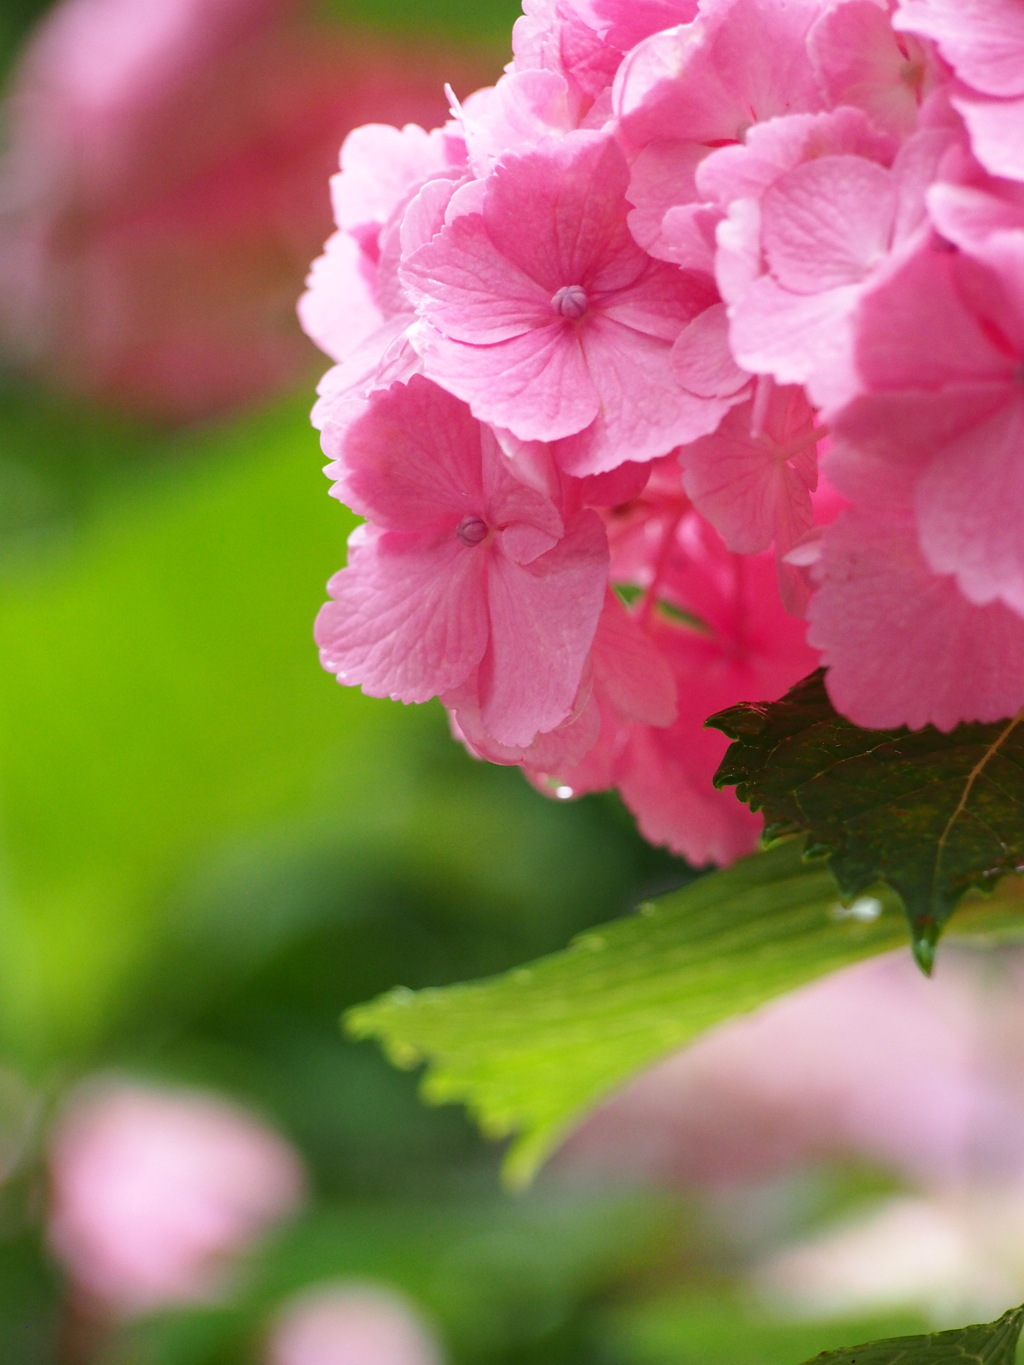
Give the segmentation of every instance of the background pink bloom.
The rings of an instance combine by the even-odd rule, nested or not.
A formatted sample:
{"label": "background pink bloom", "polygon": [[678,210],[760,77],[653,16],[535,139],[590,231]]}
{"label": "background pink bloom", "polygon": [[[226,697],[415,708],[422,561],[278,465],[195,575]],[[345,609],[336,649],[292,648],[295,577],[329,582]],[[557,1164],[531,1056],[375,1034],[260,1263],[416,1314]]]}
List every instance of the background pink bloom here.
{"label": "background pink bloom", "polygon": [[266,1365],[441,1365],[442,1355],[430,1332],[411,1307],[396,1294],[375,1285],[338,1282],[312,1288],[285,1305],[272,1332],[266,1355]]}
{"label": "background pink bloom", "polygon": [[261,1234],[297,1208],[303,1196],[304,1176],[298,1157],[280,1137],[242,1109],[199,1091],[158,1089],[117,1079],[88,1084],[72,1097],[51,1139],[52,1204],[49,1227],[50,1245],[79,1287],[120,1315],[140,1314],[165,1305],[206,1300],[225,1290],[232,1264]]}
{"label": "background pink bloom", "polygon": [[443,80],[457,76],[465,59],[403,50],[314,21],[299,0],[66,0],[40,29],[14,83],[8,104],[9,150],[0,169],[0,339],[13,356],[32,364],[51,381],[168,420],[190,420],[264,396],[306,372],[314,357],[294,322],[294,302],[306,265],[330,225],[324,186],[347,128],[381,115],[434,123],[444,114]]}

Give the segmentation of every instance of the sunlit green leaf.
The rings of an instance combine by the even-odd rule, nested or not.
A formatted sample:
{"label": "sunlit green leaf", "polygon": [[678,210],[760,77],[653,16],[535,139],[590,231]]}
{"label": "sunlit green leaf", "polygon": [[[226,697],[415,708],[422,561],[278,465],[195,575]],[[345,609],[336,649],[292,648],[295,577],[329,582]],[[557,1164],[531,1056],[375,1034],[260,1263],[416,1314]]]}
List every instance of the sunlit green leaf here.
{"label": "sunlit green leaf", "polygon": [[765,814],[767,834],[805,833],[816,851],[828,854],[830,866],[845,896],[852,898],[883,880],[897,891],[906,907],[918,962],[930,971],[940,931],[968,888],[988,888],[1024,863],[1024,716],[991,724],[964,724],[945,734],[929,726],[919,731],[859,729],[835,711],[824,688],[824,673],[818,670],[776,702],[732,706],[707,721],[734,739],[716,775],[717,786],[735,785],[740,798]]}
{"label": "sunlit green leaf", "polygon": [[[696,881],[680,891],[641,906],[639,913],[579,936],[567,950],[493,979],[420,992],[397,989],[348,1013],[347,1024],[354,1036],[380,1039],[396,1065],[428,1064],[422,1092],[431,1102],[464,1102],[489,1136],[514,1136],[505,1171],[514,1184],[528,1181],[540,1163],[582,1114],[633,1074],[717,1024],[841,966],[894,947],[905,940],[905,926],[894,897],[844,906],[828,868],[803,862],[800,842],[791,840]],[[964,918],[963,931],[1019,931],[1024,919],[1019,903],[983,902]]]}

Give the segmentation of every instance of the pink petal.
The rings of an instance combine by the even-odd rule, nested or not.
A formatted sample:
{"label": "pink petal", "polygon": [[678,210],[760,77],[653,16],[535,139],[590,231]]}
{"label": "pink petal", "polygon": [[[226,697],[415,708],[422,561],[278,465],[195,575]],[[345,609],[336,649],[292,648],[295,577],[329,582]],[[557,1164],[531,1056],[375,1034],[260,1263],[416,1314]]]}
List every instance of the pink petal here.
{"label": "pink petal", "polygon": [[929,723],[946,732],[962,721],[992,721],[1015,714],[1024,704],[1024,621],[999,602],[979,608],[966,600],[951,577],[933,574],[920,553],[911,517],[896,512],[873,516],[855,509],[845,512],[825,533],[822,583],[809,604],[809,642],[822,651],[822,661],[830,667],[826,683],[835,706],[858,726],[886,728],[903,724],[915,730]]}
{"label": "pink petal", "polygon": [[757,373],[771,374],[780,384],[807,384],[816,402],[836,405],[856,389],[851,316],[860,296],[860,286],[849,285],[813,294],[795,294],[779,286],[769,275],[761,277],[733,309],[731,331],[733,351],[740,364]]}
{"label": "pink petal", "polygon": [[525,565],[518,565],[497,551],[491,559],[487,593],[491,630],[491,646],[481,674],[481,718],[487,733],[503,745],[528,745],[537,733],[552,730],[570,715],[595,632],[607,582],[608,550],[603,524],[592,511],[578,513],[568,524],[565,537],[553,550]]}
{"label": "pink petal", "polygon": [[580,333],[570,325],[556,324],[490,346],[475,346],[447,340],[428,330],[417,337],[426,373],[441,385],[467,402],[479,419],[507,428],[523,440],[552,441],[579,431],[590,424],[599,410],[599,398],[580,344]]}
{"label": "pink petal", "polygon": [[1024,116],[1024,97],[1008,98],[992,98],[961,88],[953,95],[952,102],[966,123],[974,153],[980,162],[991,174],[1016,180],[1024,179],[1024,148],[1021,143],[1020,130]]}
{"label": "pink petal", "polygon": [[414,302],[418,302],[421,312],[442,335],[456,341],[488,344],[516,337],[531,329],[560,324],[551,306],[551,293],[500,252],[491,239],[481,215],[471,214],[457,217],[432,240],[413,253],[402,265],[401,276]]}
{"label": "pink petal", "polygon": [[762,241],[769,269],[783,287],[805,295],[860,282],[888,254],[897,200],[890,173],[875,163],[856,156],[831,156],[805,162],[783,175],[765,194],[762,203]]}
{"label": "pink petal", "polygon": [[993,95],[1008,96],[1024,94],[1024,14],[1017,0],[901,0],[893,27],[930,37],[960,77],[979,90]]}
{"label": "pink petal", "polygon": [[453,535],[429,541],[422,536],[402,535],[363,526],[351,538],[349,565],[333,577],[327,587],[333,600],[321,607],[314,631],[323,666],[345,684],[358,684],[370,696],[387,697],[409,703],[421,702],[459,685],[480,662],[488,638],[486,583],[489,551],[481,546],[466,547]]}
{"label": "pink petal", "polygon": [[[731,551],[748,554],[765,551],[774,540],[779,553],[786,553],[810,528],[814,520],[810,495],[817,482],[813,438],[814,414],[800,390],[775,389],[764,432],[752,433],[753,402],[731,409],[717,432],[685,447],[680,453],[684,486],[698,510],[712,522]],[[795,447],[799,453],[787,459],[784,451]],[[806,450],[799,452],[800,445],[806,442]]]}
{"label": "pink petal", "polygon": [[325,432],[325,444],[336,454],[346,499],[353,508],[385,529],[419,535],[452,533],[461,517],[485,512],[485,499],[480,470],[481,428],[464,405],[420,376],[408,383],[372,397],[366,404],[351,410],[351,419]]}
{"label": "pink petal", "polygon": [[718,303],[707,309],[685,327],[674,343],[672,354],[673,369],[680,384],[690,393],[709,398],[734,396],[750,381],[750,374],[739,367],[733,358],[729,342],[729,323],[724,304]]}
{"label": "pink petal", "polygon": [[546,290],[548,299],[561,286],[577,284],[596,290],[620,289],[637,278],[647,262],[627,231],[625,194],[630,176],[624,156],[614,141],[604,134],[580,131],[547,142],[533,152],[507,159],[498,166],[489,181],[485,209],[487,228],[495,247]]}
{"label": "pink petal", "polygon": [[1024,446],[1024,397],[1013,396],[982,424],[973,427],[940,449],[918,483],[915,500],[922,551],[934,571],[954,575],[961,591],[970,602],[981,605],[1000,600],[1024,617],[1024,481],[1021,457]]}

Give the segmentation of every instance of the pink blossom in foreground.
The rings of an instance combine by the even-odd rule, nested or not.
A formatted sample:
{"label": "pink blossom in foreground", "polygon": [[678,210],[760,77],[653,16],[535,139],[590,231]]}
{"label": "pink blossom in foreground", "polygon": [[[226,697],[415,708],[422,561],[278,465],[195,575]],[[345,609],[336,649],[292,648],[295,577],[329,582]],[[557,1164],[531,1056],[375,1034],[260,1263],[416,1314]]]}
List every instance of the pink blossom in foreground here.
{"label": "pink blossom in foreground", "polygon": [[285,1304],[272,1331],[265,1356],[266,1365],[441,1365],[442,1355],[432,1335],[411,1306],[392,1291],[370,1284],[340,1282],[312,1288]]}
{"label": "pink blossom in foreground", "polygon": [[7,150],[0,164],[0,347],[54,383],[167,421],[189,420],[261,399],[309,371],[313,354],[294,323],[294,298],[306,265],[330,223],[322,188],[345,130],[374,116],[435,120],[445,113],[441,84],[458,72],[437,54],[406,52],[314,20],[311,5],[294,0],[63,0],[43,22],[15,74],[6,106]]}
{"label": "pink blossom in foreground", "polygon": [[261,1234],[296,1210],[303,1196],[304,1176],[299,1159],[288,1144],[249,1113],[221,1099],[199,1091],[166,1089],[112,1079],[90,1083],[73,1095],[58,1122],[49,1147],[52,1194],[49,1228],[50,1245],[78,1288],[116,1314],[131,1316],[171,1304],[206,1301],[222,1293],[229,1281],[232,1264]]}
{"label": "pink blossom in foreground", "polygon": [[[456,97],[444,129],[358,133],[334,188],[338,232],[302,306],[311,332],[341,361],[325,378],[315,416],[330,455],[353,407],[401,380],[466,403],[496,463],[549,501],[564,529],[535,565],[552,571],[527,623],[518,599],[459,587],[466,563],[446,531],[429,576],[398,556],[376,512],[354,541],[353,559],[320,623],[327,665],[376,694],[442,698],[457,736],[480,758],[519,765],[539,789],[565,796],[616,787],[646,836],[698,862],[727,862],[755,844],[759,821],[711,780],[726,741],[702,725],[709,713],[739,700],[771,699],[821,663],[836,707],[860,726],[921,726],[1010,717],[1024,701],[1024,191],[1024,86],[1019,15],[1005,0],[528,0],[513,36],[514,60],[496,86]],[[434,511],[406,501],[400,530],[410,545],[434,545]],[[611,553],[601,569],[578,529],[602,519]],[[449,466],[440,444],[411,463]],[[389,445],[404,452],[411,437],[396,429]],[[526,650],[493,642],[528,637]]]}

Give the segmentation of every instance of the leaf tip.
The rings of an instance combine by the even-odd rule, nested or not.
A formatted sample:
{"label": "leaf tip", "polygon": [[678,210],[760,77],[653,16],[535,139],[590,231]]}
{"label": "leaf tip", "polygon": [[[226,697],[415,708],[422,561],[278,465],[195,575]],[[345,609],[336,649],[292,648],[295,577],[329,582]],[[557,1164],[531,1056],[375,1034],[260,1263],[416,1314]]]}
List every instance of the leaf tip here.
{"label": "leaf tip", "polygon": [[928,922],[913,926],[911,944],[913,956],[918,966],[927,978],[932,976],[934,967],[939,933],[938,926],[933,922]]}

